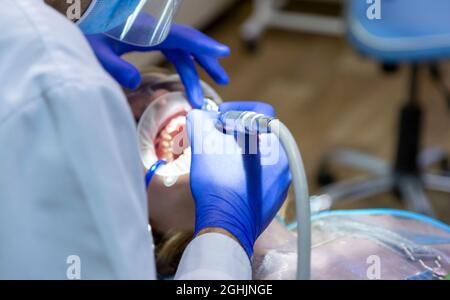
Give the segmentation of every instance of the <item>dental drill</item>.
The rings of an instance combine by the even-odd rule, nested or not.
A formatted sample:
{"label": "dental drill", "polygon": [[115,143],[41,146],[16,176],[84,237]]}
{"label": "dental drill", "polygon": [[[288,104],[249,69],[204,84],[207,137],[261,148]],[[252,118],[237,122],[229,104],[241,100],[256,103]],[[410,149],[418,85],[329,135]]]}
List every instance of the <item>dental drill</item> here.
{"label": "dental drill", "polygon": [[311,216],[308,186],[304,166],[299,149],[294,137],[286,126],[282,122],[277,119],[253,112],[228,111],[219,115],[219,124],[223,130],[229,133],[237,132],[247,134],[272,133],[279,139],[287,155],[294,188],[296,207],[297,229],[297,279],[302,280],[306,280],[310,279],[311,262]]}

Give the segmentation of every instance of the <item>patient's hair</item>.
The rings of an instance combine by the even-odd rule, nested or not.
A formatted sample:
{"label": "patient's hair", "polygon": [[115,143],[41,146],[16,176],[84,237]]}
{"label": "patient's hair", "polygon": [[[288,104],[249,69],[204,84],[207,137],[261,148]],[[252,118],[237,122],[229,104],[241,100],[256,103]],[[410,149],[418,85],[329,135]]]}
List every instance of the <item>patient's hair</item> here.
{"label": "patient's hair", "polygon": [[155,251],[157,271],[160,276],[172,276],[175,274],[181,259],[183,253],[186,248],[191,240],[192,240],[193,232],[180,232],[174,231],[172,232],[167,232],[163,234],[156,232],[153,233],[154,240],[155,244]]}

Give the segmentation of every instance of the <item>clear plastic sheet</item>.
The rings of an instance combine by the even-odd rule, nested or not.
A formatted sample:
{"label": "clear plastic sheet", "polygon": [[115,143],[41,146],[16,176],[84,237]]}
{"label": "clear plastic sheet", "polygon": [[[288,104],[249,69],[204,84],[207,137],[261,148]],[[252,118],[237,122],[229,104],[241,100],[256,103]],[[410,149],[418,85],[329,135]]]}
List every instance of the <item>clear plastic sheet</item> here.
{"label": "clear plastic sheet", "polygon": [[[409,279],[413,280],[432,279],[442,279],[450,272],[450,231],[449,227],[434,220],[415,214],[396,211],[386,211],[382,213],[374,211],[357,211],[345,213],[340,212],[332,213],[316,218],[312,223],[312,279],[334,279],[361,280],[374,279],[397,280]],[[253,264],[255,279],[295,279],[297,254],[296,249],[296,234],[275,221],[257,242]]]}

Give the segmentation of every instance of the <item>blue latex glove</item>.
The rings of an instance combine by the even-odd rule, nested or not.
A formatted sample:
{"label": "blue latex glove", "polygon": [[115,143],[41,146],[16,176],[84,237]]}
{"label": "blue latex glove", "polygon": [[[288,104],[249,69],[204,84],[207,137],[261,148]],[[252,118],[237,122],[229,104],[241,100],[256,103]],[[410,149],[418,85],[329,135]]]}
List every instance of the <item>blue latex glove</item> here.
{"label": "blue latex glove", "polygon": [[[191,188],[196,205],[196,234],[203,229],[213,227],[225,229],[239,240],[249,257],[253,256],[253,247],[256,240],[273,219],[285,200],[291,179],[286,155],[277,138],[272,134],[259,134],[259,154],[242,154],[236,151],[226,152],[236,148],[242,138],[224,134],[215,127],[218,113],[195,110],[188,115],[187,127],[192,149],[191,180]],[[232,110],[250,110],[274,116],[274,109],[269,105],[254,102],[225,103],[221,107],[222,112]],[[277,155],[275,163],[268,165],[261,164],[263,160],[262,153]]]}
{"label": "blue latex glove", "polygon": [[[216,83],[224,85],[228,83],[229,79],[226,73],[219,63],[220,59],[230,54],[230,49],[226,46],[221,44],[198,31],[190,27],[182,25],[173,25],[170,33],[167,39],[160,45],[153,47],[140,47],[127,44],[108,37],[102,34],[94,35],[88,35],[87,38],[97,57],[105,69],[124,87],[130,89],[136,89],[140,84],[141,80],[141,76],[138,70],[132,65],[121,58],[121,56],[127,53],[134,52],[162,51],[169,61],[175,66],[186,89],[187,96],[191,104],[195,108],[200,108],[203,104],[204,99],[199,77],[195,65],[196,62],[207,72]],[[143,23],[147,18],[142,18]]]}

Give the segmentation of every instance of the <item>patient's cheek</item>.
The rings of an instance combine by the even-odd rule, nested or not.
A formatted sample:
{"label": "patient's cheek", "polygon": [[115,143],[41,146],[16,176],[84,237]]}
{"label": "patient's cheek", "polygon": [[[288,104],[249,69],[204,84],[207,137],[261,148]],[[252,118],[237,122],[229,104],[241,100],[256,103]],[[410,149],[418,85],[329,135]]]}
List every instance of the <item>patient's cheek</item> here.
{"label": "patient's cheek", "polygon": [[[160,232],[177,231],[192,231],[194,227],[195,213],[194,202],[190,193],[189,175],[185,174],[177,178],[176,183],[170,186],[166,185],[164,177],[158,175],[154,177],[149,188],[149,206],[150,220],[154,229]],[[186,119],[187,113],[184,111],[175,114],[164,122],[157,134],[154,142],[156,158],[170,163],[182,165],[190,161],[190,154],[184,151],[189,148],[186,126]]]}
{"label": "patient's cheek", "polygon": [[188,146],[186,130],[186,113],[182,113],[170,119],[166,125],[162,127],[155,140],[155,148],[158,159],[163,160],[167,162],[171,162],[179,158],[180,156]]}

